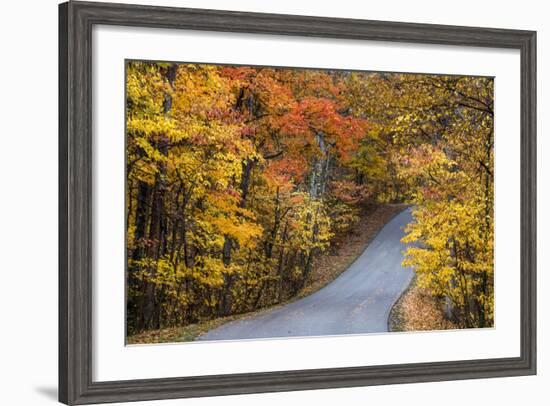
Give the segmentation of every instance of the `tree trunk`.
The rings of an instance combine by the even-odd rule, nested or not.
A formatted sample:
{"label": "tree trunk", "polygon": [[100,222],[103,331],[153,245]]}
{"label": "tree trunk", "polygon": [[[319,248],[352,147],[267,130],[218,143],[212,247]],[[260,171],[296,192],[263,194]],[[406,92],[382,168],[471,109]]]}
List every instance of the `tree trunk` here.
{"label": "tree trunk", "polygon": [[321,198],[326,191],[326,184],[328,183],[330,167],[330,154],[329,150],[330,146],[325,139],[325,135],[321,132],[315,133],[315,139],[321,155],[313,158],[312,169],[310,176],[310,189],[309,194],[312,199],[316,199]]}
{"label": "tree trunk", "polygon": [[[136,208],[136,215],[134,237],[134,249],[132,255],[132,260],[137,261],[143,258],[145,254],[145,238],[147,230],[147,221],[149,214],[151,191],[151,187],[143,181],[139,181],[138,186]],[[143,315],[145,304],[145,295],[146,281],[136,279],[135,273],[140,269],[135,265],[128,268],[128,282],[130,286],[139,290],[140,294],[137,303],[128,302],[128,314],[136,315],[130,323],[138,330],[143,329]]]}
{"label": "tree trunk", "polygon": [[[149,229],[149,244],[146,251],[146,256],[153,261],[148,273],[153,279],[156,275],[158,261],[163,254],[162,249],[166,244],[163,244],[165,231],[162,226],[164,211],[164,197],[166,189],[166,163],[161,160],[158,164],[158,171],[155,180],[155,185],[153,191]],[[157,302],[156,285],[152,280],[146,282],[143,315],[141,322],[141,329],[160,328],[160,309]],[[168,150],[168,139],[166,135],[161,135],[157,141],[155,146],[163,156],[167,156]],[[165,78],[169,85],[173,87],[177,71],[177,64],[172,64],[166,69]],[[172,107],[172,97],[170,93],[166,93],[163,104],[164,114],[168,115]]]}

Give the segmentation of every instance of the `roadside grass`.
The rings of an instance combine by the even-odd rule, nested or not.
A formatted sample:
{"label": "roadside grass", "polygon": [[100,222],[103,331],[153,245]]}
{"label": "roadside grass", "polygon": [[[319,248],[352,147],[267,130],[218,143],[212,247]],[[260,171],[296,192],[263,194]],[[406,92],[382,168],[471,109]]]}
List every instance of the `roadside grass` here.
{"label": "roadside grass", "polygon": [[350,266],[361,254],[382,228],[388,222],[395,216],[409,206],[405,204],[386,204],[364,209],[360,214],[360,219],[350,232],[335,239],[327,252],[315,260],[312,272],[305,285],[296,295],[287,301],[251,312],[233,315],[184,326],[163,328],[159,330],[152,330],[129,336],[126,340],[126,345],[141,344],[167,343],[195,341],[198,337],[215,328],[231,321],[249,318],[280,307],[316,292],[334,280]]}

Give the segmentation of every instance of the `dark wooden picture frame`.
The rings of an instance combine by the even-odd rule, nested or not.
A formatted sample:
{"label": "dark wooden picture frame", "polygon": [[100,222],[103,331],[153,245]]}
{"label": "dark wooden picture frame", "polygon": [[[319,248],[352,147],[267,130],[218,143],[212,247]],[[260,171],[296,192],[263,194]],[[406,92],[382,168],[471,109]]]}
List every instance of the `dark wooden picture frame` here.
{"label": "dark wooden picture frame", "polygon": [[[526,375],[536,374],[536,32],[526,31],[403,23],[283,15],[81,2],[70,2],[59,5],[59,401],[68,404],[80,404],[299,390]],[[121,381],[96,382],[92,380],[92,162],[92,28],[94,24],[252,33],[466,46],[518,49],[521,55],[521,350],[519,358],[509,358],[307,370]]]}

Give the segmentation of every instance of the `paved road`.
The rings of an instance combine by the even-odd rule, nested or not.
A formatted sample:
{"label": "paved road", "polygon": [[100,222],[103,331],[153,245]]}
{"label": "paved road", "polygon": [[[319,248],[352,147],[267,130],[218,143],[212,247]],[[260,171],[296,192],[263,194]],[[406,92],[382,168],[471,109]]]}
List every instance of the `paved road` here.
{"label": "paved road", "polygon": [[400,241],[404,234],[403,227],[412,220],[411,209],[406,209],[386,224],[357,260],[335,280],[320,290],[306,297],[289,304],[250,318],[227,323],[201,336],[199,340],[223,340],[307,336],[388,332],[388,318],[392,306],[409,284],[413,275],[413,270],[401,267],[405,246]]}

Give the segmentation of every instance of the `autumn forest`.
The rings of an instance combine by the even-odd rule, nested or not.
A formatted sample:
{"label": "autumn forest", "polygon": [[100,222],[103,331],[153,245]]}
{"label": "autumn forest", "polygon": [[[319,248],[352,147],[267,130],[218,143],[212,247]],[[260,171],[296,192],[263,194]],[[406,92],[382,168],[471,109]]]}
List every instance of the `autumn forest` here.
{"label": "autumn forest", "polygon": [[[439,320],[424,329],[488,327],[494,324],[493,275],[493,78],[483,77],[350,71],[129,61],[126,65],[126,187],[127,335],[131,337],[149,332],[196,326],[288,303],[310,287],[321,266],[346,246],[346,239],[362,231],[361,225],[385,207],[411,210],[413,220],[404,229],[403,265],[415,271],[401,315],[404,330],[423,329],[412,324],[412,318]],[[157,341],[150,338],[134,342]]]}

